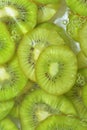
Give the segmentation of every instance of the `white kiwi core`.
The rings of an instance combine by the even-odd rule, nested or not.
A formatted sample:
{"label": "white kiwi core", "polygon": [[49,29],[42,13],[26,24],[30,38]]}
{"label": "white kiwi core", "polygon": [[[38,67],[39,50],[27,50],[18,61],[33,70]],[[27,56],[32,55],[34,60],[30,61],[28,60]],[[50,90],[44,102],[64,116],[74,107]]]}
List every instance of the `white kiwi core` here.
{"label": "white kiwi core", "polygon": [[52,64],[51,62],[49,69],[49,73],[52,77],[56,76],[56,75],[59,71],[59,64],[57,62],[53,62]]}

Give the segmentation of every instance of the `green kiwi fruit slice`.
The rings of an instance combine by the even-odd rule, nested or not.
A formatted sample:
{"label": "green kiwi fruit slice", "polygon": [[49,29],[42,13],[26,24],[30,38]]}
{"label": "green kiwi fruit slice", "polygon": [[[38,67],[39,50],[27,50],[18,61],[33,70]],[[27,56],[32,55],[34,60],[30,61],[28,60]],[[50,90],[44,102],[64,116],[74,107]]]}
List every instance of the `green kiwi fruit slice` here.
{"label": "green kiwi fruit slice", "polygon": [[58,4],[59,0],[31,0],[34,2],[38,4],[56,4],[54,3]]}
{"label": "green kiwi fruit slice", "polygon": [[86,68],[87,66],[87,58],[81,50],[77,55],[78,67],[79,69],[84,68]]}
{"label": "green kiwi fruit slice", "polygon": [[65,44],[64,40],[60,37],[56,31],[54,29],[51,33],[50,30],[45,28],[40,28],[39,26],[37,27],[33,30],[24,36],[24,37],[20,43],[18,49],[18,56],[20,65],[25,74],[30,80],[35,81],[36,81],[35,72],[35,65],[38,58],[38,57],[43,49],[52,44],[58,44],[56,45]]}
{"label": "green kiwi fruit slice", "polygon": [[0,120],[1,120],[7,116],[13,107],[14,105],[14,101],[9,101],[11,100],[4,102],[0,102]]}
{"label": "green kiwi fruit slice", "polygon": [[63,115],[54,115],[47,118],[47,119],[39,124],[35,130],[86,130],[87,128],[87,124],[85,122],[81,121],[78,119],[74,117],[71,117]]}
{"label": "green kiwi fruit slice", "polygon": [[83,16],[87,16],[87,1],[85,0],[71,0],[73,1],[70,0],[66,0],[66,3],[68,6],[73,12]]}
{"label": "green kiwi fruit slice", "polygon": [[38,23],[41,23],[52,19],[53,16],[57,13],[58,9],[60,6],[59,2],[58,4],[54,4],[40,5],[38,7]]}
{"label": "green kiwi fruit slice", "polygon": [[18,129],[14,123],[8,118],[5,119],[0,122],[0,129],[3,130],[18,130]]}
{"label": "green kiwi fruit slice", "polygon": [[87,56],[87,22],[85,22],[81,28],[79,32],[79,40],[81,48],[84,54]]}
{"label": "green kiwi fruit slice", "polygon": [[82,68],[84,69],[80,69],[77,74],[77,78],[75,83],[72,89],[67,93],[66,94],[66,95],[74,105],[76,109],[78,114],[77,113],[78,117],[87,122],[87,108],[85,106],[83,99],[83,91],[85,84],[86,86],[87,80],[87,68]]}
{"label": "green kiwi fruit slice", "polygon": [[86,22],[87,18],[81,16],[71,13],[70,13],[69,17],[69,21],[66,27],[66,30],[67,32],[74,40],[79,41],[79,35],[78,37],[79,30],[80,30],[82,25]]}
{"label": "green kiwi fruit slice", "polygon": [[77,114],[75,108],[74,108],[72,103],[64,96],[57,96],[59,97],[52,95],[51,95],[47,93],[40,89],[39,89],[37,90],[36,90],[28,94],[23,101],[21,106],[20,109],[20,117],[22,126],[22,130],[27,130],[31,129],[29,130],[34,130],[38,124],[49,116],[52,115],[56,114],[63,113],[70,115],[75,115]]}
{"label": "green kiwi fruit slice", "polygon": [[58,34],[59,36],[60,34],[60,36],[64,41],[67,46],[69,46],[74,53],[77,54],[79,50],[78,49],[77,45],[76,44],[69,36],[70,35],[67,35],[66,31],[61,27],[58,25],[54,23],[49,22],[45,22],[39,25],[40,27],[49,29],[51,31],[55,30]]}
{"label": "green kiwi fruit slice", "polygon": [[12,58],[13,55],[15,50],[15,44],[10,37],[10,35],[7,29],[5,24],[1,22],[0,23],[0,64],[4,64],[5,63]]}
{"label": "green kiwi fruit slice", "polygon": [[3,14],[4,12],[5,16],[0,18],[0,20],[5,21],[7,23],[16,23],[16,25],[20,27],[21,30],[24,34],[33,28],[34,28],[37,22],[37,8],[36,4],[35,4],[32,2],[28,0],[17,0],[19,1],[11,0],[1,0],[0,2],[0,6],[1,12],[3,9]]}
{"label": "green kiwi fruit slice", "polygon": [[58,46],[54,45],[52,45],[50,46],[45,49],[44,50],[40,55],[38,59],[36,64],[36,68],[35,73],[36,71],[36,76],[37,82],[41,88],[47,92],[52,93],[50,94],[60,95],[65,93],[70,90],[73,86],[75,82],[76,78],[77,70],[77,60],[75,55],[67,46],[63,45]]}
{"label": "green kiwi fruit slice", "polygon": [[70,90],[66,95],[70,100],[73,104],[77,112],[77,117],[81,119],[82,119],[82,120],[87,122],[87,108],[86,108],[82,98],[82,87],[74,85],[76,86],[72,87],[74,88]]}
{"label": "green kiwi fruit slice", "polygon": [[8,63],[6,63],[6,64],[2,66],[0,64],[0,101],[5,100],[6,100],[16,97],[20,92],[21,91],[22,91],[25,86],[26,82],[27,84],[27,79],[24,74],[20,68],[17,57],[16,57]]}

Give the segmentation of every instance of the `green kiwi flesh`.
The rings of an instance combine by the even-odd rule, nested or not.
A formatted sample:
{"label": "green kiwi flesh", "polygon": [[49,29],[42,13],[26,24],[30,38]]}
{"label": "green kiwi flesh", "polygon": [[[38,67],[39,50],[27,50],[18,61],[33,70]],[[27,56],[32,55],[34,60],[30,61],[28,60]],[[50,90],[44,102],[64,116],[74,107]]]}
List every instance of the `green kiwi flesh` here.
{"label": "green kiwi flesh", "polygon": [[0,102],[0,120],[1,120],[7,116],[13,107],[14,105],[14,101],[8,101],[4,102]]}
{"label": "green kiwi flesh", "polygon": [[79,41],[79,36],[78,35],[79,31],[84,23],[85,23],[87,19],[84,17],[71,13],[69,16],[69,23],[68,23],[66,28],[68,29],[66,30],[67,32],[74,40]]}
{"label": "green kiwi flesh", "polygon": [[1,12],[3,8],[3,13],[5,13],[5,16],[0,18],[0,20],[5,21],[7,23],[15,23],[20,27],[21,31],[25,34],[27,32],[29,31],[27,30],[32,30],[32,28],[34,28],[37,22],[37,6],[32,2],[28,0],[17,0],[19,1],[11,0],[1,0],[0,2],[0,6]]}
{"label": "green kiwi flesh", "polygon": [[73,12],[83,16],[87,16],[87,1],[85,0],[71,0],[73,1],[70,0],[66,0],[66,3],[68,6]]}
{"label": "green kiwi flesh", "polygon": [[17,48],[21,40],[24,35],[21,30],[20,28],[16,23],[12,24],[8,23],[7,25],[9,33],[10,33],[10,35],[11,39],[15,42],[16,49]]}
{"label": "green kiwi flesh", "polygon": [[52,44],[58,44],[56,45],[65,44],[64,40],[60,37],[56,31],[54,29],[51,33],[50,30],[45,28],[40,28],[38,25],[38,27],[32,30],[30,34],[30,32],[24,36],[24,37],[20,43],[19,47],[18,48],[18,56],[20,65],[25,74],[30,80],[35,81],[36,81],[35,72],[35,65],[38,58],[42,50],[48,46]]}
{"label": "green kiwi flesh", "polygon": [[0,23],[0,65],[5,63],[11,59],[15,51],[15,44],[10,37],[10,35],[7,29],[5,24],[1,22]]}
{"label": "green kiwi flesh", "polygon": [[29,94],[29,92],[34,85],[36,83],[34,83],[30,81],[29,80],[23,89],[20,93],[21,94],[17,94],[19,95],[13,100],[15,100],[14,103],[15,101],[13,109],[10,111],[9,115],[13,118],[17,118],[17,120],[20,116],[19,112],[20,114],[20,107],[22,102],[27,94],[28,92]]}
{"label": "green kiwi flesh", "polygon": [[73,86],[75,82],[76,78],[77,70],[77,61],[76,57],[72,51],[66,46],[62,45],[58,46],[54,45],[52,45],[50,46],[45,49],[44,50],[40,55],[37,61],[36,68],[35,73],[36,71],[36,78],[37,82],[42,89],[51,94],[58,95],[64,94],[65,93],[70,90]]}
{"label": "green kiwi flesh", "polygon": [[47,118],[47,119],[39,124],[35,130],[86,130],[87,128],[87,124],[86,123],[81,121],[78,119],[74,117],[71,117],[63,115],[54,115]]}
{"label": "green kiwi flesh", "polygon": [[77,55],[78,67],[79,69],[84,68],[86,68],[87,66],[87,58],[81,50]]}
{"label": "green kiwi flesh", "polygon": [[58,4],[59,0],[32,0],[32,1],[37,3],[38,4],[56,4],[54,3]]}
{"label": "green kiwi flesh", "polygon": [[76,44],[67,34],[63,28],[58,25],[54,23],[49,22],[45,22],[41,24],[39,24],[40,27],[49,29],[51,31],[55,30],[58,34],[64,41],[67,46],[69,46],[72,51],[76,54],[78,53],[78,48]]}
{"label": "green kiwi flesh", "polygon": [[7,118],[3,120],[0,122],[0,129],[3,130],[18,130],[18,128],[16,126],[10,119]]}
{"label": "green kiwi flesh", "polygon": [[84,103],[87,109],[87,84],[85,84],[82,90],[82,96]]}
{"label": "green kiwi flesh", "polygon": [[79,40],[80,46],[82,50],[82,51],[87,57],[87,41],[86,43],[87,39],[87,22],[85,22],[85,23],[82,27],[79,32]]}
{"label": "green kiwi flesh", "polygon": [[[84,86],[86,86],[87,80],[87,68],[83,68],[83,69],[78,70],[77,77],[76,81],[72,89],[67,93],[66,94],[66,95],[74,105],[74,106],[76,109],[78,114],[77,114],[79,118],[87,122],[87,109],[84,102],[83,98],[83,94]],[[84,92],[86,93],[86,89]]]}
{"label": "green kiwi flesh", "polygon": [[57,12],[60,4],[48,4],[46,5],[39,5],[38,8],[38,23],[41,23],[52,19],[52,18]]}
{"label": "green kiwi flesh", "polygon": [[59,97],[52,95],[49,94],[40,89],[39,89],[37,90],[36,90],[28,94],[23,101],[20,108],[20,117],[22,126],[22,130],[27,130],[31,129],[29,130],[34,130],[38,124],[49,116],[52,115],[56,114],[63,113],[71,115],[75,115],[77,114],[75,108],[74,108],[72,103],[64,96],[59,96]]}
{"label": "green kiwi flesh", "polygon": [[24,74],[21,70],[19,65],[17,57],[16,56],[13,60],[8,63],[4,64],[6,65],[0,66],[0,101],[5,100],[6,100],[16,97],[25,86],[26,82],[27,84],[27,79]]}

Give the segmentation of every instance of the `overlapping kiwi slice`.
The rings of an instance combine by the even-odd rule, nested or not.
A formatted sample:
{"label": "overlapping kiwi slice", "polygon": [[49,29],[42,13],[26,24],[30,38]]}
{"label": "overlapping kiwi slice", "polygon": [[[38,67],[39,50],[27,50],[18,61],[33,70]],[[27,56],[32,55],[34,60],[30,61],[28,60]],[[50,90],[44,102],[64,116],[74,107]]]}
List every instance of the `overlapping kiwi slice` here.
{"label": "overlapping kiwi slice", "polygon": [[0,20],[7,22],[5,23],[13,22],[11,23],[16,23],[17,27],[18,25],[19,27],[22,31],[24,33],[25,33],[29,30],[30,30],[36,25],[37,15],[37,7],[33,2],[26,0],[18,0],[20,1],[11,0],[13,1],[9,0],[1,0],[0,2],[0,6],[1,12],[3,9],[3,14],[4,12],[5,16],[0,18]]}
{"label": "overlapping kiwi slice", "polygon": [[[82,68],[84,69],[80,69],[78,72],[76,82],[73,88],[66,94],[70,100],[71,100],[75,107],[77,111],[78,115],[78,117],[79,117],[83,120],[87,122],[87,109],[84,103],[83,96],[83,90],[85,85],[86,87],[87,81],[87,68]],[[86,94],[86,91],[85,92]]]}
{"label": "overlapping kiwi slice", "polygon": [[0,23],[0,65],[5,63],[11,59],[15,51],[15,44],[12,40],[8,31],[5,24],[1,22]]}
{"label": "overlapping kiwi slice", "polygon": [[7,100],[13,98],[18,95],[23,88],[24,88],[26,83],[27,83],[27,79],[21,70],[19,65],[17,57],[16,56],[13,60],[8,63],[5,63],[7,64],[1,66],[0,64],[0,101],[5,100]]}
{"label": "overlapping kiwi slice", "polygon": [[43,49],[52,44],[58,44],[56,45],[65,44],[64,40],[62,40],[64,39],[60,37],[58,33],[54,30],[52,32],[48,29],[44,28],[37,26],[39,27],[37,27],[33,30],[24,36],[24,37],[20,43],[18,50],[18,56],[20,65],[24,72],[26,76],[30,79],[34,81],[36,81],[35,72],[35,68],[36,62],[38,58],[38,57],[42,51]]}
{"label": "overlapping kiwi slice", "polygon": [[36,68],[36,79],[41,88],[46,91],[52,94],[59,95],[63,94],[70,90],[73,86],[75,82],[76,78],[77,70],[77,61],[76,57],[72,51],[65,45],[55,46],[57,45],[52,45],[50,46],[45,49],[44,50],[39,57],[37,61]]}
{"label": "overlapping kiwi slice", "polygon": [[11,36],[10,36],[14,42],[18,44],[22,38],[24,34],[28,32],[29,31],[30,31],[36,26],[37,20],[37,5],[32,2],[28,0],[24,0],[20,1],[22,0],[17,1],[13,0],[14,1],[8,0],[1,0],[0,3],[0,10],[1,14],[0,17],[0,21],[4,21],[6,24]]}
{"label": "overlapping kiwi slice", "polygon": [[73,1],[69,0],[66,0],[66,3],[68,6],[73,12],[83,16],[87,16],[87,0],[71,0]]}
{"label": "overlapping kiwi slice", "polygon": [[49,116],[52,115],[62,113],[73,115],[76,115],[77,114],[75,108],[74,108],[72,103],[64,96],[59,96],[61,97],[54,96],[47,93],[40,89],[39,89],[37,90],[36,90],[31,93],[30,93],[27,95],[22,103],[20,110],[20,115],[22,127],[23,130],[30,130],[28,129],[34,130],[38,124]]}
{"label": "overlapping kiwi slice", "polygon": [[86,123],[81,121],[78,119],[74,117],[71,117],[63,115],[56,115],[48,117],[45,121],[41,122],[35,130],[86,130],[87,128],[87,124]]}
{"label": "overlapping kiwi slice", "polygon": [[14,123],[8,118],[5,119],[0,122],[0,129],[3,130],[18,130],[18,129]]}

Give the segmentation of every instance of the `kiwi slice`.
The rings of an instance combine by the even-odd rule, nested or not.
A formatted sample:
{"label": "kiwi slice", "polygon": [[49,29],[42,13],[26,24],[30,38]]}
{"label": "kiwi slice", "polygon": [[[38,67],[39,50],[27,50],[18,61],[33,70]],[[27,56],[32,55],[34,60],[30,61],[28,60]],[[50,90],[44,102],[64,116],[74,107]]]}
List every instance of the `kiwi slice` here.
{"label": "kiwi slice", "polygon": [[60,3],[56,4],[53,4],[41,5],[38,6],[38,23],[41,23],[52,19],[52,18],[57,12],[60,6]]}
{"label": "kiwi slice", "polygon": [[52,115],[56,114],[63,113],[71,115],[71,114],[75,115],[77,114],[75,108],[74,108],[72,103],[64,96],[57,96],[59,97],[52,95],[51,95],[47,93],[40,89],[39,89],[37,90],[36,90],[32,92],[27,95],[22,103],[21,107],[20,108],[20,117],[22,126],[22,130],[27,130],[31,129],[29,130],[34,130],[38,124],[49,116]]}
{"label": "kiwi slice", "polygon": [[18,130],[18,129],[14,123],[8,118],[5,119],[0,122],[0,129],[3,130]]}
{"label": "kiwi slice", "polygon": [[16,97],[20,92],[21,91],[22,91],[25,86],[26,82],[27,84],[27,79],[21,70],[19,65],[17,57],[16,56],[13,60],[6,64],[2,66],[0,66],[0,101],[5,100],[6,100]]}
{"label": "kiwi slice", "polygon": [[79,40],[81,48],[84,54],[87,56],[87,41],[86,43],[87,39],[87,22],[85,22],[83,26],[81,28],[79,32]]}
{"label": "kiwi slice", "polygon": [[12,58],[13,55],[15,50],[15,43],[11,40],[10,35],[4,23],[0,22],[0,64],[4,64],[5,63]]}
{"label": "kiwi slice", "polygon": [[83,16],[87,16],[87,1],[85,0],[75,0],[69,1],[71,0],[66,0],[66,3],[68,6],[73,12]]}
{"label": "kiwi slice", "polygon": [[20,27],[21,30],[24,34],[33,28],[34,28],[37,22],[37,8],[36,4],[35,4],[32,2],[28,0],[21,0],[17,1],[13,0],[1,0],[0,3],[0,8],[1,12],[3,9],[3,13],[1,14],[5,14],[5,16],[0,18],[0,20],[5,21],[7,23],[16,23],[16,25]]}
{"label": "kiwi slice", "polygon": [[74,40],[79,41],[79,35],[78,37],[79,30],[80,30],[82,25],[86,22],[87,18],[77,15],[76,14],[70,13],[69,18],[69,22],[66,27],[66,30],[67,32]]}
{"label": "kiwi slice", "polygon": [[38,25],[38,27],[31,31],[31,34],[29,31],[28,35],[27,33],[20,43],[18,50],[18,56],[20,65],[23,70],[25,74],[30,80],[35,81],[36,81],[35,72],[35,65],[38,58],[38,57],[43,49],[52,44],[58,44],[56,45],[65,44],[64,40],[59,36],[57,32],[53,30],[54,31],[50,32],[51,31],[45,28],[40,28]]}
{"label": "kiwi slice", "polygon": [[14,105],[14,101],[8,101],[4,102],[0,102],[0,120],[1,120],[7,116],[13,107]]}
{"label": "kiwi slice", "polygon": [[38,4],[54,4],[54,3],[58,4],[59,0],[31,0],[34,2]]}
{"label": "kiwi slice", "polygon": [[69,91],[66,95],[70,100],[73,104],[77,112],[77,117],[78,117],[84,121],[86,121],[87,123],[87,108],[86,108],[82,98],[82,87],[74,85],[76,86],[72,87],[74,88],[70,90],[72,91]]}
{"label": "kiwi slice", "polygon": [[78,119],[74,117],[71,117],[63,115],[54,115],[47,118],[47,119],[39,124],[35,130],[86,130],[87,128],[87,124],[85,122],[81,121]]}
{"label": "kiwi slice", "polygon": [[85,106],[83,99],[83,89],[87,82],[87,68],[83,68],[85,69],[81,69],[78,71],[77,78],[75,84],[71,90],[67,93],[66,94],[66,95],[71,101],[74,105],[76,109],[78,114],[77,113],[78,117],[87,122],[87,108]]}
{"label": "kiwi slice", "polygon": [[52,45],[50,46],[45,49],[44,50],[40,55],[37,61],[36,66],[36,78],[38,83],[42,89],[52,94],[59,95],[63,94],[70,90],[73,86],[75,82],[76,78],[77,70],[77,60],[75,54],[66,46],[62,45],[58,46],[54,45]]}
{"label": "kiwi slice", "polygon": [[79,69],[84,68],[86,68],[87,66],[87,58],[81,50],[77,55],[78,67]]}

